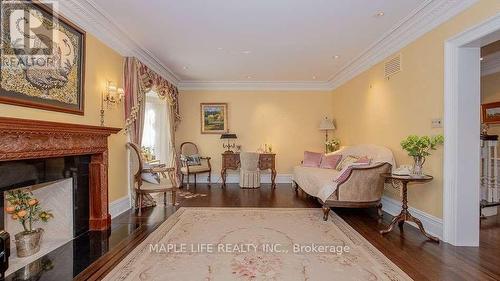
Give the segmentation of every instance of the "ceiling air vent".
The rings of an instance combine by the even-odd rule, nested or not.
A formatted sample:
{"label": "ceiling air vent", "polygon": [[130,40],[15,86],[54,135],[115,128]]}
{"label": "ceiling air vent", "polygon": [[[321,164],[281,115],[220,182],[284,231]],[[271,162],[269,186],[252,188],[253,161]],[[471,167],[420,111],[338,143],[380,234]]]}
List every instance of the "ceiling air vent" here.
{"label": "ceiling air vent", "polygon": [[384,63],[384,76],[387,80],[388,79],[392,76],[400,72],[402,69],[401,54],[399,54],[394,57],[388,60]]}

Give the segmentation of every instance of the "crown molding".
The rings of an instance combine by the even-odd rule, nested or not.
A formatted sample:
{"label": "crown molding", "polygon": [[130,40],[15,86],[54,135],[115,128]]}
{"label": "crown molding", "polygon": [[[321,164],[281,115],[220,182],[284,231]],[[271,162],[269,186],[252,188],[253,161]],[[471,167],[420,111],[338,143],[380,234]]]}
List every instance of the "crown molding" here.
{"label": "crown molding", "polygon": [[287,81],[272,82],[268,81],[181,81],[179,77],[149,51],[135,41],[115,23],[109,15],[101,9],[91,0],[58,0],[60,12],[122,55],[136,57],[166,79],[178,86],[180,90],[216,90],[239,91],[264,91],[268,90],[281,91],[332,91],[398,51],[418,38],[468,8],[479,0],[427,0],[401,21],[393,28],[358,56],[349,62],[339,71],[333,75],[326,81],[301,82]]}
{"label": "crown molding", "polygon": [[494,73],[500,72],[500,51],[489,56],[486,56],[481,64],[481,76],[485,76],[490,75]]}
{"label": "crown molding", "polygon": [[303,82],[281,81],[276,82],[264,81],[242,81],[244,82],[237,81],[233,82],[229,81],[181,81],[178,85],[180,91],[330,91],[331,89],[329,83],[320,81],[310,82],[305,81]]}
{"label": "crown molding", "polygon": [[334,90],[385,59],[389,57],[420,37],[463,11],[479,0],[427,0],[401,21],[392,29],[381,37],[378,41],[371,45],[357,57],[347,63],[345,67],[329,78],[330,90]]}
{"label": "crown molding", "polygon": [[111,16],[108,14],[91,0],[59,0],[53,1],[47,0],[42,2],[58,3],[58,12],[100,40],[123,56],[131,56],[137,58],[168,81],[176,85],[179,83],[179,77],[149,51],[134,40],[113,21]]}

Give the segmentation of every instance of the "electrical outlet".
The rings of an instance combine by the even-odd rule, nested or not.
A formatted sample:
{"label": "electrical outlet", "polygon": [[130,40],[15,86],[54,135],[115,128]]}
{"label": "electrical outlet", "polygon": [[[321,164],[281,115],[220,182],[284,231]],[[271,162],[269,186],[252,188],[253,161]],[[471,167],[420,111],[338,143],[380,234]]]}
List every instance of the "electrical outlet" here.
{"label": "electrical outlet", "polygon": [[443,123],[441,118],[435,118],[433,119],[432,119],[431,123],[431,127],[434,128],[441,128],[443,127]]}

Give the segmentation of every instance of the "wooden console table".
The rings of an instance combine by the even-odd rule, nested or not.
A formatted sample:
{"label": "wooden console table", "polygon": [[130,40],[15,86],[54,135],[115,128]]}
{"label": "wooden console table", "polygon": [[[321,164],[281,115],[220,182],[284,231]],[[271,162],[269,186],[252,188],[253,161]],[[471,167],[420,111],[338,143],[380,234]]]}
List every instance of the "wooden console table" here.
{"label": "wooden console table", "polygon": [[402,209],[399,215],[395,216],[387,229],[380,231],[381,235],[390,232],[397,223],[401,229],[403,226],[405,221],[415,222],[423,235],[427,237],[431,241],[439,243],[439,239],[431,235],[426,232],[421,221],[410,214],[408,210],[407,189],[408,183],[426,183],[432,181],[433,177],[431,176],[425,175],[422,177],[402,176],[385,173],[380,175],[387,180],[394,180],[398,181],[402,183],[402,191],[403,195],[402,202]]}
{"label": "wooden console table", "polygon": [[[223,152],[222,155],[222,166],[221,173],[222,183],[222,187],[226,187],[226,182],[227,170],[235,170],[239,169],[240,165],[240,153],[231,153]],[[271,170],[271,178],[272,188],[276,188],[275,180],[276,176],[275,159],[275,154],[269,153],[261,153],[259,159],[259,170]]]}

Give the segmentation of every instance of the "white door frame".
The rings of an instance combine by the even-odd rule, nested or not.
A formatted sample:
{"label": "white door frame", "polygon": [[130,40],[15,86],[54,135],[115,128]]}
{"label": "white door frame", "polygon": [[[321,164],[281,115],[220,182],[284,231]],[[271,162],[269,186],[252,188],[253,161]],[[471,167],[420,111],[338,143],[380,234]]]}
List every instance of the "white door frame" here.
{"label": "white door frame", "polygon": [[480,172],[480,72],[480,47],[486,43],[480,39],[500,29],[500,15],[496,15],[482,23],[450,39],[445,42],[445,67],[444,110],[444,134],[445,138],[444,149],[443,198],[443,240],[453,245],[460,246],[479,246],[479,208],[480,192],[479,188]]}

